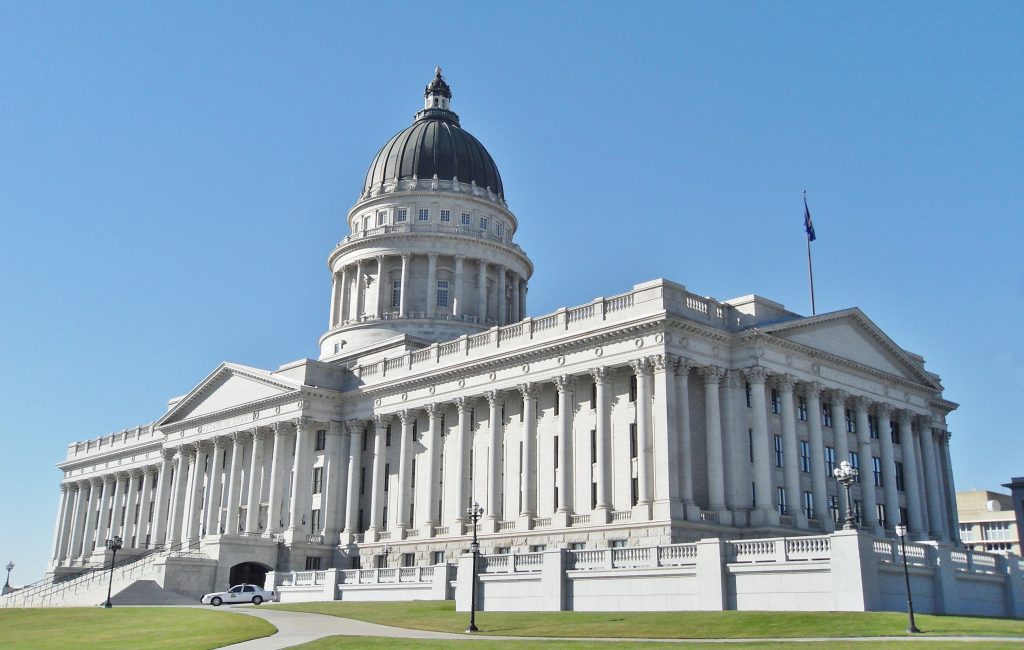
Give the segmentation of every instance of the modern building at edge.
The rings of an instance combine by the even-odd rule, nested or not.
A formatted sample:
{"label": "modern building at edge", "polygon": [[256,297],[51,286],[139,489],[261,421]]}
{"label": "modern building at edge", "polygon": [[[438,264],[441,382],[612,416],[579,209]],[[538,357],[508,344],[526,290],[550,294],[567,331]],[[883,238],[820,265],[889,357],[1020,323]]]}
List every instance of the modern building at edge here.
{"label": "modern building at edge", "polygon": [[844,458],[861,472],[850,503],[864,529],[886,537],[904,520],[912,540],[960,543],[946,416],[958,405],[945,398],[939,376],[925,368],[924,357],[901,348],[856,307],[806,318],[756,294],[719,302],[662,278],[637,285],[629,292],[531,317],[526,299],[534,264],[516,241],[521,222],[509,208],[496,162],[451,109],[451,91],[438,70],[411,125],[387,141],[371,162],[341,240],[329,252],[328,328],[319,338],[319,358],[294,361],[270,370],[223,362],[151,423],[67,446],[49,570],[57,578],[77,573],[104,554],[104,540],[119,535],[125,542],[119,558],[157,547],[192,547],[216,561],[215,586],[259,581],[267,571],[453,563],[468,545],[467,505],[481,504],[480,545],[489,553],[667,544],[713,537],[731,539],[831,533],[848,505],[830,473]]}

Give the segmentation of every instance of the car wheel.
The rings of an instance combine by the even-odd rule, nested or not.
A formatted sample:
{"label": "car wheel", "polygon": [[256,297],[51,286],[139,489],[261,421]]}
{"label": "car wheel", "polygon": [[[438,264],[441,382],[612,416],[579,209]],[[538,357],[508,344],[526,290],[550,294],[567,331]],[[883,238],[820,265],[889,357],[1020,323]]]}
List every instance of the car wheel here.
{"label": "car wheel", "polygon": [[259,605],[263,602],[263,598],[262,597],[257,595],[252,598],[252,603],[255,605]]}
{"label": "car wheel", "polygon": [[211,600],[211,604],[214,606],[220,606],[223,602],[221,598],[219,597],[215,597]]}

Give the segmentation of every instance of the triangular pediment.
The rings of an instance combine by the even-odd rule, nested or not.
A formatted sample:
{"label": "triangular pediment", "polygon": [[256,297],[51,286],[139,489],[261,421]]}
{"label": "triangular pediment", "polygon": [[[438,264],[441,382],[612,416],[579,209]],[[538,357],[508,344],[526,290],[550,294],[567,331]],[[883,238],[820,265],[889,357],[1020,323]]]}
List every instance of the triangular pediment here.
{"label": "triangular pediment", "polygon": [[268,371],[236,364],[224,363],[179,401],[172,408],[157,424],[158,427],[172,423],[220,412],[282,395],[300,391],[301,383],[281,377],[275,377]]}
{"label": "triangular pediment", "polygon": [[911,382],[937,387],[933,378],[925,371],[921,362],[901,349],[879,328],[857,308],[781,323],[763,328],[764,332],[784,340],[842,358],[887,374],[897,376]]}

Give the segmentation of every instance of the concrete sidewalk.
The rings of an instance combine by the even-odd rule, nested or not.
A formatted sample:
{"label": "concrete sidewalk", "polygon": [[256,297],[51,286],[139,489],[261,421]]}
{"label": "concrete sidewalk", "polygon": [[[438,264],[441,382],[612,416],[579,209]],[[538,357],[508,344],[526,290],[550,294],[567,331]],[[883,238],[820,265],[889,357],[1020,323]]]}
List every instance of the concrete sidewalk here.
{"label": "concrete sidewalk", "polygon": [[769,642],[826,644],[838,641],[851,642],[901,642],[910,643],[942,641],[969,643],[985,641],[1021,644],[1024,649],[1024,637],[941,637],[925,635],[910,637],[802,638],[723,639],[686,639],[534,637],[455,634],[393,627],[327,615],[247,606],[232,607],[236,613],[262,618],[276,627],[278,632],[270,636],[224,647],[231,650],[279,650],[333,635],[450,640],[480,639],[487,640],[550,641],[553,648],[558,641],[582,641],[597,644],[604,642],[651,643],[727,644],[749,642]]}

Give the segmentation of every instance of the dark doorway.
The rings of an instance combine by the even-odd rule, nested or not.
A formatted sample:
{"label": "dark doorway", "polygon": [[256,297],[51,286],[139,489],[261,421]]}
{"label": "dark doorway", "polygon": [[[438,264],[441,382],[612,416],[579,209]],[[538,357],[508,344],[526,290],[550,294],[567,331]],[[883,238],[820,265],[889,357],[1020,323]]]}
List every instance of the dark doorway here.
{"label": "dark doorway", "polygon": [[254,584],[259,586],[263,586],[268,568],[261,564],[253,562],[245,562],[236,565],[231,568],[229,578],[230,586],[242,584]]}

